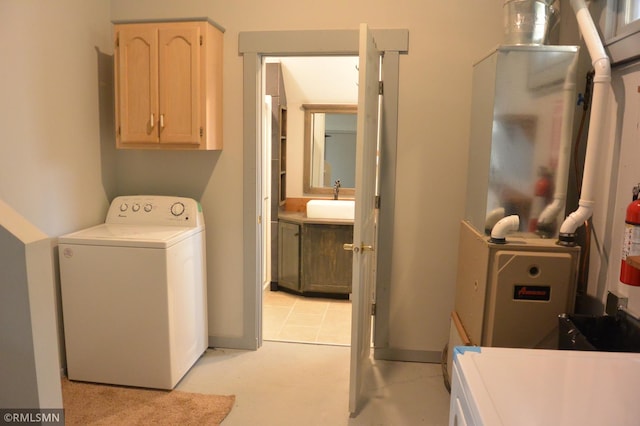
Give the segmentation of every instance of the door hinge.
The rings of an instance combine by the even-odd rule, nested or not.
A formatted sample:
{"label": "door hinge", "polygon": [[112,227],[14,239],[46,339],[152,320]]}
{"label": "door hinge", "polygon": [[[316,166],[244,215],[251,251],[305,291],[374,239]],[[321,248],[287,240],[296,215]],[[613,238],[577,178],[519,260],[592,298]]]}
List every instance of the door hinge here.
{"label": "door hinge", "polygon": [[380,195],[376,195],[375,198],[374,203],[375,201],[375,209],[380,209],[381,198]]}
{"label": "door hinge", "polygon": [[202,47],[203,43],[203,37],[201,34],[199,37],[199,43]]}
{"label": "door hinge", "polygon": [[200,137],[203,137],[204,132],[202,127],[201,126],[199,131]]}
{"label": "door hinge", "polygon": [[378,93],[379,95],[383,95],[383,81],[379,81]]}
{"label": "door hinge", "polygon": [[372,303],[371,306],[371,315],[374,316],[376,315],[376,305],[377,307],[376,303]]}
{"label": "door hinge", "polygon": [[122,127],[118,126],[117,132],[120,137],[121,134],[121,128]]}
{"label": "door hinge", "polygon": [[116,37],[115,42],[115,47],[119,47],[119,37]]}

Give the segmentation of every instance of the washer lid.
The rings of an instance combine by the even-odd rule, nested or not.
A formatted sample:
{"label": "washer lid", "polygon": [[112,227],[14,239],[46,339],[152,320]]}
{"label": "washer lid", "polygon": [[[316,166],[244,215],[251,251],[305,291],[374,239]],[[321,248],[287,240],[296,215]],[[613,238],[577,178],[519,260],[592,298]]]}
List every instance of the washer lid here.
{"label": "washer lid", "polygon": [[113,224],[106,224],[106,223],[61,236],[58,240],[60,244],[94,245],[101,246],[135,247],[154,248],[167,248],[182,240],[202,231],[204,229],[200,227],[158,226],[148,226]]}
{"label": "washer lid", "polygon": [[486,425],[637,425],[640,412],[637,407],[637,397],[640,386],[640,354],[634,353],[505,348],[491,347],[455,347],[454,363],[460,374],[460,381],[465,393],[471,404],[471,411]]}

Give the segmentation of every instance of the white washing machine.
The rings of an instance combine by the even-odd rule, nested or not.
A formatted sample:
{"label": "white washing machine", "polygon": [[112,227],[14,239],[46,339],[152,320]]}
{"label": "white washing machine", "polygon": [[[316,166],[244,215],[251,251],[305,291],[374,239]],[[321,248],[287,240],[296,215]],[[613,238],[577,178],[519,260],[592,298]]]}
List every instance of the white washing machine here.
{"label": "white washing machine", "polygon": [[68,377],[73,380],[153,388],[172,389],[208,347],[206,298],[205,226],[200,203],[190,198],[159,196],[122,196],[114,199],[110,206],[105,223],[59,237],[59,252],[62,300]]}
{"label": "white washing machine", "polygon": [[449,426],[523,426],[556,425],[571,426],[606,425],[627,426],[638,425],[640,410],[637,400],[640,389],[640,354],[634,353],[474,347],[455,347],[449,421]]}

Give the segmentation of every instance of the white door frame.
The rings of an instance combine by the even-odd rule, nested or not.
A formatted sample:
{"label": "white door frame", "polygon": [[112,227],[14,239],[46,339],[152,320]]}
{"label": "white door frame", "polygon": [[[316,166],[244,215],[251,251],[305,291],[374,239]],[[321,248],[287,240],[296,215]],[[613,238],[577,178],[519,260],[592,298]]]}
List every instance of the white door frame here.
{"label": "white door frame", "polygon": [[[359,30],[347,30],[261,31],[239,33],[239,53],[243,55],[243,286],[243,334],[241,338],[231,340],[212,338],[212,345],[256,350],[262,345],[262,272],[259,267],[262,254],[258,222],[262,204],[260,168],[259,164],[261,136],[262,56],[299,56],[358,55],[359,41]],[[383,120],[381,126],[382,150],[380,170],[380,188],[381,206],[379,214],[379,234],[376,295],[377,299],[374,339],[376,348],[388,348],[390,285],[394,214],[399,74],[399,55],[408,52],[408,29],[385,29],[372,32],[384,57],[382,71],[385,82],[383,102]]]}

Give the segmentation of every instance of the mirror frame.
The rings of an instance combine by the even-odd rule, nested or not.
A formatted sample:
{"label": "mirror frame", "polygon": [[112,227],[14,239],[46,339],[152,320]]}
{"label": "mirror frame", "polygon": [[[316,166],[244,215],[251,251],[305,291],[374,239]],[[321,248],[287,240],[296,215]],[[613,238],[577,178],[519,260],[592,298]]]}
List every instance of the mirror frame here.
{"label": "mirror frame", "polygon": [[[315,187],[310,185],[312,161],[311,160],[312,145],[311,130],[311,118],[313,113],[350,114],[357,114],[357,104],[303,104],[302,107],[304,110],[304,153],[303,176],[303,192],[305,195],[314,194],[333,195],[333,187]],[[352,197],[355,195],[355,188],[340,187],[340,194]]]}

